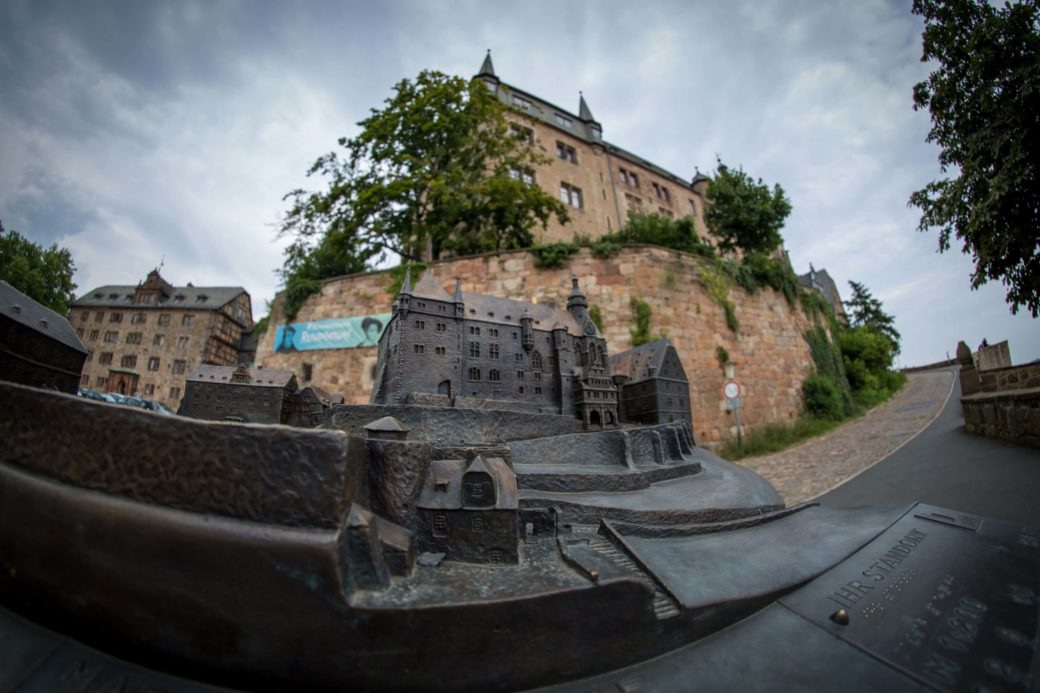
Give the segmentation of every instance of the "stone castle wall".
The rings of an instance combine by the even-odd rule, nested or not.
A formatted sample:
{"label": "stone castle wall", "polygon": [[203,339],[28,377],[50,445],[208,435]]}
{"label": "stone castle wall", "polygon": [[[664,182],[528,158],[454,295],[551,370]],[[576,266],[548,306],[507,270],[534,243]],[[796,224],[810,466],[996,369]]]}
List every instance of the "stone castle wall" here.
{"label": "stone castle wall", "polygon": [[[698,444],[713,446],[735,435],[733,416],[727,412],[720,390],[725,378],[716,356],[716,347],[725,347],[736,366],[735,377],[744,387],[741,423],[752,428],[771,422],[788,422],[797,417],[802,407],[801,383],[813,370],[813,360],[802,334],[815,324],[798,305],[790,306],[781,294],[767,288],[751,295],[736,285],[730,288],[741,330],[735,335],[726,325],[725,315],[699,280],[698,269],[702,260],[688,254],[650,246],[630,246],[608,259],[597,259],[587,248],[574,255],[563,268],[536,269],[533,256],[524,250],[434,262],[431,269],[441,284],[451,290],[457,276],[466,291],[565,306],[572,272],[578,276],[591,306],[599,307],[611,355],[632,347],[629,328],[635,323],[630,303],[633,296],[646,302],[652,310],[651,329],[654,334],[665,331],[677,350],[689,379],[694,433]],[[301,385],[314,384],[344,396],[348,403],[367,403],[372,389],[377,349],[371,348],[312,351],[278,354],[273,352],[275,332],[272,328],[261,338],[256,362],[266,368],[289,368],[301,379]],[[387,272],[373,272],[327,280],[320,291],[307,300],[293,321],[300,322],[387,312],[394,297],[385,292],[391,280]],[[284,321],[280,299],[276,299],[271,316],[272,327]],[[310,367],[311,380],[302,381],[306,364]]]}

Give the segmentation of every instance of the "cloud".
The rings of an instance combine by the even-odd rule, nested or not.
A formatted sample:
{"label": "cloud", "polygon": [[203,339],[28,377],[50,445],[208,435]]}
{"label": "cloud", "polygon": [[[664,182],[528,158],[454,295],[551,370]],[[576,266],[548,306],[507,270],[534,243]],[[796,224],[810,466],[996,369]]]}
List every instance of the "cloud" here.
{"label": "cloud", "polygon": [[303,175],[310,164],[387,97],[394,83],[425,68],[472,76],[489,47],[501,79],[574,111],[582,89],[609,140],[684,177],[714,169],[715,155],[785,189],[795,205],[784,234],[796,271],[826,267],[842,289],[849,278],[865,283],[895,316],[904,337],[903,362],[919,363],[943,357],[961,339],[1012,337],[1016,360],[1040,357],[1040,332],[1030,318],[1009,316],[1000,286],[969,291],[970,260],[957,253],[937,255],[935,236],[916,232],[918,214],[905,205],[910,193],[938,175],[935,148],[925,142],[929,116],[912,110],[911,89],[930,69],[919,62],[921,26],[905,2],[874,0],[839,5],[811,2],[658,3],[513,1],[489,7],[480,2],[312,2],[303,5],[270,1],[85,3],[12,0],[0,8],[0,219],[42,243],[60,242],[74,251],[81,291],[106,283],[136,283],[164,257],[164,271],[174,283],[242,285],[250,291],[257,314],[276,289],[283,245],[273,236],[287,190],[321,185]]}

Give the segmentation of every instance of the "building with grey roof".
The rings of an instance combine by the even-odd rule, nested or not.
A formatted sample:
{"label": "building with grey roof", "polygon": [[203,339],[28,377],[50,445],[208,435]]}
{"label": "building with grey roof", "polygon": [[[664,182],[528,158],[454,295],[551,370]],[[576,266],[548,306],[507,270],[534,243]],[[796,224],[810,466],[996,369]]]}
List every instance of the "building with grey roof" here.
{"label": "building with grey roof", "polygon": [[577,416],[588,429],[618,425],[617,392],[607,368],[607,342],[588,315],[588,304],[575,276],[565,311],[545,305],[464,292],[458,280],[453,295],[449,295],[428,270],[413,287],[409,273],[393,306],[393,314],[380,340],[375,383],[371,399],[372,404],[428,404],[474,408],[496,408]]}
{"label": "building with grey roof", "polygon": [[810,271],[797,277],[801,285],[809,289],[814,290],[821,294],[831,306],[837,320],[844,325],[848,325],[848,321],[840,294],[834,281],[825,269],[816,270],[810,262]]}
{"label": "building with grey roof", "polygon": [[179,414],[194,418],[252,423],[279,424],[312,427],[321,424],[329,405],[342,401],[313,386],[298,388],[295,375],[290,370],[253,368],[240,364],[236,367],[207,365],[203,364],[196,367],[186,378],[184,395]]}
{"label": "building with grey roof", "polygon": [[66,318],[29,297],[0,279],[0,379],[32,386],[59,390],[75,394],[81,380],[81,373],[88,351]]}
{"label": "building with grey roof", "polygon": [[511,110],[508,116],[517,136],[549,157],[549,161],[528,172],[516,172],[516,176],[560,198],[568,208],[570,221],[565,227],[553,218],[545,229],[534,229],[538,242],[571,241],[575,234],[596,238],[621,228],[632,212],[655,213],[674,218],[693,215],[706,241],[713,244],[703,220],[704,195],[708,178],[696,171],[689,177],[679,176],[603,138],[604,127],[594,116],[585,95],[580,92],[577,112],[572,112],[500,79],[495,70],[489,52],[476,75]]}
{"label": "building with grey roof", "polygon": [[684,422],[692,426],[690,397],[688,379],[676,350],[668,339],[660,339],[610,357],[610,367],[619,390],[619,410],[622,421],[645,424]]}
{"label": "building with grey roof", "polygon": [[253,327],[250,295],[241,287],[174,286],[164,279],[156,268],[138,285],[104,285],[85,293],[72,303],[70,321],[89,351],[81,385],[105,391],[133,394],[158,401],[175,410],[179,407],[187,374],[200,364],[233,366],[238,362],[242,336]]}

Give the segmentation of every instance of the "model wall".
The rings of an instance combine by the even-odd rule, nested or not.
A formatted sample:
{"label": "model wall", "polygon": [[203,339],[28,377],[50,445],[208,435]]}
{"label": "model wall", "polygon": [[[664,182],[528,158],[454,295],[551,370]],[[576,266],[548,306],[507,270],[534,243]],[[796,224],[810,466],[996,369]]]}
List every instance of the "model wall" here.
{"label": "model wall", "polygon": [[[550,269],[535,268],[533,256],[524,251],[476,256],[434,263],[432,270],[443,286],[451,288],[457,276],[466,291],[565,306],[572,272],[578,276],[591,306],[599,307],[611,355],[632,347],[629,329],[634,322],[630,301],[634,296],[646,302],[652,310],[651,329],[655,335],[664,330],[675,346],[689,378],[694,433],[698,444],[713,446],[735,434],[733,415],[727,412],[720,390],[725,378],[715,350],[722,345],[736,364],[735,377],[744,386],[742,423],[754,427],[770,422],[788,422],[797,417],[802,406],[801,383],[814,367],[803,333],[814,324],[799,305],[790,306],[781,294],[766,288],[753,295],[734,285],[730,291],[740,325],[739,335],[728,329],[723,312],[699,281],[698,268],[703,260],[683,253],[649,246],[629,246],[608,260],[597,259],[586,248],[574,255],[566,266]],[[311,383],[343,396],[348,403],[368,403],[376,362],[376,348],[328,350],[274,354],[274,329],[270,329],[260,341],[256,362],[266,368],[289,368],[301,377],[304,362],[311,365]],[[385,312],[394,298],[385,291],[391,280],[388,273],[367,273],[330,280],[304,304],[294,321],[300,322]],[[276,298],[271,317],[272,327],[282,321],[281,300]]]}

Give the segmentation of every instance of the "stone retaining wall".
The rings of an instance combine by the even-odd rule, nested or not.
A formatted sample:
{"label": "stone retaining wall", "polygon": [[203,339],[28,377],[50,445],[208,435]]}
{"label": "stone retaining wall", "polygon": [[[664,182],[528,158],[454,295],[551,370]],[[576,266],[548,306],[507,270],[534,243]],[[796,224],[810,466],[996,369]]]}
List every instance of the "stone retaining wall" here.
{"label": "stone retaining wall", "polygon": [[961,400],[966,430],[970,433],[1001,439],[1018,444],[1040,447],[1040,388],[1035,388],[992,393],[984,392],[965,397]]}
{"label": "stone retaining wall", "polygon": [[[600,310],[611,354],[631,348],[630,328],[634,322],[630,299],[639,297],[652,309],[651,329],[655,335],[664,331],[675,345],[689,379],[694,433],[697,443],[711,447],[736,434],[732,414],[727,412],[720,390],[725,378],[716,356],[716,347],[723,346],[736,366],[736,378],[744,385],[742,424],[752,427],[795,419],[802,407],[801,383],[815,366],[802,334],[814,324],[799,305],[790,306],[781,294],[766,287],[752,295],[734,285],[728,296],[735,304],[741,331],[735,334],[727,327],[723,310],[714,302],[698,276],[703,260],[688,254],[650,246],[630,246],[608,259],[598,259],[587,249],[582,249],[562,268],[536,269],[533,256],[524,250],[434,262],[431,268],[441,284],[451,290],[457,276],[467,291],[565,306],[572,272],[579,277],[590,304]],[[311,379],[300,384],[315,384],[343,396],[348,403],[368,403],[377,357],[375,348],[329,350],[274,354],[274,328],[262,337],[257,353],[257,363],[269,368],[289,368],[302,378],[305,363],[310,365]],[[299,322],[386,312],[394,298],[386,290],[392,280],[387,272],[375,272],[341,277],[324,282],[321,291],[307,300],[294,320]],[[271,325],[283,322],[280,297],[272,308]]]}

